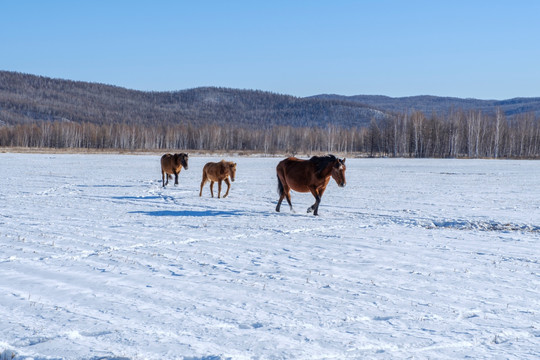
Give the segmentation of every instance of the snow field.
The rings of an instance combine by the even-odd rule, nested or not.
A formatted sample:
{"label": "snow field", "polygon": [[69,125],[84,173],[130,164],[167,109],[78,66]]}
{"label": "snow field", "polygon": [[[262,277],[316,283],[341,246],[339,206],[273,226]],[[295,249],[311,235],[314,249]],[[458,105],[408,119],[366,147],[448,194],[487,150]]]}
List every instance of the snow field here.
{"label": "snow field", "polygon": [[227,199],[211,198],[207,183],[202,198],[198,196],[203,164],[220,158],[191,156],[189,170],[180,172],[179,186],[162,189],[158,155],[70,155],[0,154],[0,319],[0,355],[15,354],[15,359],[260,359],[427,358],[450,359],[470,357],[532,359],[540,357],[540,163],[531,161],[367,159],[347,159],[347,187],[340,189],[332,180],[322,199],[317,218],[305,211],[315,201],[310,194],[291,193],[295,214],[284,203],[281,214],[274,211],[278,197],[275,168],[280,158],[227,158],[238,163],[237,175]]}

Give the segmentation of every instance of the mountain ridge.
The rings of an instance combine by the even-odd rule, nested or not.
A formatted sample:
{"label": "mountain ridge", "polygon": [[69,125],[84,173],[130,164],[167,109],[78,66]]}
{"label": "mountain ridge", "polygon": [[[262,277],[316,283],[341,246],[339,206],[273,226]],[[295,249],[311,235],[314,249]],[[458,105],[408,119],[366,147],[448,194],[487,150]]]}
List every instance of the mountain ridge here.
{"label": "mountain ridge", "polygon": [[202,87],[177,91],[157,92],[149,92],[128,89],[111,85],[49,78],[40,76],[4,71],[0,71],[0,120],[7,124],[27,123],[37,121],[62,121],[87,122],[99,124],[110,123],[121,123],[151,125],[160,125],[184,123],[199,125],[203,123],[221,125],[231,123],[248,128],[265,128],[275,126],[311,127],[325,127],[329,124],[344,127],[359,127],[368,124],[372,118],[381,118],[389,115],[356,102],[339,100],[330,100],[302,98],[257,90],[244,90],[214,87]]}
{"label": "mountain ridge", "polygon": [[339,100],[356,102],[375,107],[385,111],[394,112],[403,112],[420,111],[429,116],[433,113],[439,116],[444,116],[449,114],[453,111],[461,110],[468,111],[472,110],[493,113],[499,108],[509,117],[520,114],[527,113],[535,113],[536,116],[540,115],[540,97],[519,97],[501,100],[487,100],[471,98],[446,97],[430,95],[420,95],[401,97],[391,97],[383,95],[360,95],[346,96],[335,94],[321,94],[310,97],[315,98],[333,100]]}
{"label": "mountain ridge", "polygon": [[43,76],[0,70],[0,125],[12,125],[44,121],[69,121],[81,123],[85,122],[98,124],[121,123],[154,126],[173,124],[208,124],[223,125],[230,124],[249,129],[270,128],[276,126],[309,127],[326,127],[330,125],[347,128],[368,126],[372,120],[390,118],[399,113],[419,111],[428,116],[434,114],[443,118],[457,111],[480,111],[488,115],[500,108],[509,118],[526,112],[540,116],[540,98],[521,97],[502,100],[487,100],[426,95],[402,97],[391,97],[383,95],[362,95],[346,96],[334,94],[323,94],[306,97],[299,97],[259,90],[239,89],[219,87],[202,87],[173,91],[147,91],[135,90],[107,84],[51,78]]}

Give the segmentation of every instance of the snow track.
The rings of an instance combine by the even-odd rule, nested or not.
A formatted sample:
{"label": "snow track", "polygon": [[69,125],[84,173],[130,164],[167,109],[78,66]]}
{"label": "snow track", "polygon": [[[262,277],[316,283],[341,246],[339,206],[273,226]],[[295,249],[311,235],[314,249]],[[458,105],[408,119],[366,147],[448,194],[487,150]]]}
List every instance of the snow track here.
{"label": "snow track", "polygon": [[217,158],[191,157],[189,171],[181,171],[178,187],[161,188],[159,156],[103,155],[42,155],[0,154],[0,337],[0,358],[31,359],[218,359],[439,358],[501,358],[538,359],[540,349],[540,163],[532,161],[347,159],[347,188],[341,189],[331,182],[321,202],[319,217],[303,213],[314,201],[310,194],[291,194],[296,214],[283,207],[281,214],[274,211],[277,198],[275,168],[279,158],[237,158],[237,178],[227,199],[212,199],[207,188],[198,196],[202,165]]}

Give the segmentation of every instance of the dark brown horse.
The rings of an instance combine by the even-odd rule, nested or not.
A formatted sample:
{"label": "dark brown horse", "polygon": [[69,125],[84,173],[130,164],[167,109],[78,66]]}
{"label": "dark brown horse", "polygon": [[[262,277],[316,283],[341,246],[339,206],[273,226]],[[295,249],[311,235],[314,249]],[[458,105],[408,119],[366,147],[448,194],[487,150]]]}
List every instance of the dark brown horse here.
{"label": "dark brown horse", "polygon": [[230,189],[231,184],[229,178],[234,182],[235,180],[236,166],[237,164],[233,162],[229,162],[222,160],[216,163],[212,162],[207,163],[203,168],[202,180],[200,187],[200,192],[199,196],[202,196],[203,187],[207,181],[210,181],[210,186],[211,196],[214,197],[213,192],[213,188],[214,182],[218,182],[218,199],[220,197],[222,182],[223,180],[228,185],[227,190],[223,198],[227,197]]}
{"label": "dark brown horse", "polygon": [[276,169],[278,181],[278,190],[280,197],[275,211],[279,212],[282,201],[286,198],[292,212],[293,210],[290,197],[290,189],[299,192],[311,192],[315,199],[315,203],[307,209],[308,213],[313,211],[314,215],[318,215],[318,210],[321,198],[329,182],[331,176],[340,187],[344,187],[346,183],[345,174],[345,158],[341,160],[333,155],[315,156],[308,160],[303,160],[292,157],[287,158],[283,160],[277,165]]}
{"label": "dark brown horse", "polygon": [[171,178],[171,174],[175,174],[175,185],[178,185],[178,175],[181,171],[182,167],[187,170],[188,168],[188,154],[184,153],[178,153],[173,155],[169,153],[161,156],[161,163],[162,183],[164,188],[168,183],[169,178]]}

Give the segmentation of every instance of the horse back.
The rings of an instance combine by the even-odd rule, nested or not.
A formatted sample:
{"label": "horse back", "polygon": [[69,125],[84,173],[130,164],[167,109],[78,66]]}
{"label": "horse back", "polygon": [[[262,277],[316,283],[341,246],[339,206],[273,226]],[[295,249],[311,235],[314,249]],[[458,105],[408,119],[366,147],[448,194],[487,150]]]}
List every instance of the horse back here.
{"label": "horse back", "polygon": [[224,161],[223,160],[219,162],[208,162],[203,168],[203,174],[207,176],[211,181],[215,181],[224,180],[229,175]]}
{"label": "horse back", "polygon": [[298,192],[310,192],[310,186],[314,185],[315,181],[315,169],[312,163],[307,160],[299,159],[295,157],[290,157],[283,160],[277,165],[276,170],[277,174],[281,181],[285,183],[290,188]]}
{"label": "horse back", "polygon": [[166,172],[167,173],[172,174],[179,170],[182,166],[181,164],[175,164],[174,159],[174,155],[169,153],[168,154],[164,154],[161,158],[161,166],[162,172]]}

